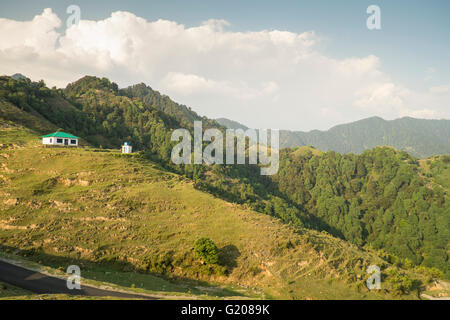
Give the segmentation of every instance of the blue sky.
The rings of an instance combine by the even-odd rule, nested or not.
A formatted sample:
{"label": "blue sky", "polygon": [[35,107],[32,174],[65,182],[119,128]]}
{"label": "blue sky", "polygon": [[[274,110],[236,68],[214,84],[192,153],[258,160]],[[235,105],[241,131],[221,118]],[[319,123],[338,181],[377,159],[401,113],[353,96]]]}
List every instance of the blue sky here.
{"label": "blue sky", "polygon": [[[450,1],[442,0],[423,1],[411,0],[381,1],[350,0],[342,1],[233,1],[105,1],[40,1],[1,1],[0,6],[0,18],[22,21],[29,21],[45,8],[51,8],[64,23],[67,16],[65,12],[68,5],[77,4],[81,9],[81,20],[106,20],[114,11],[128,11],[150,22],[162,19],[182,24],[187,28],[199,26],[204,21],[211,19],[222,19],[231,24],[225,28],[230,32],[241,32],[269,30],[287,31],[298,34],[313,31],[320,40],[315,46],[315,50],[328,58],[340,60],[376,56],[379,60],[378,70],[386,75],[392,83],[398,84],[413,92],[426,92],[430,88],[450,85],[450,21],[448,17],[450,10]],[[366,25],[366,8],[373,3],[381,8],[381,30],[367,30]],[[171,95],[195,104],[194,106],[212,102],[204,97],[188,98],[174,91]],[[316,123],[315,127],[325,127],[335,124],[330,119],[321,123]],[[209,116],[221,116],[216,112],[210,112],[204,107],[199,107]],[[354,116],[377,115],[376,112],[359,112]],[[446,104],[441,102],[439,115],[447,115],[446,110],[442,111]],[[119,84],[128,85],[127,80],[117,79]],[[422,107],[435,108],[424,101]],[[351,110],[347,110],[342,117],[353,114]],[[283,127],[294,129],[291,122]],[[58,27],[57,31],[64,33],[63,27]],[[258,125],[259,122],[255,120],[249,124]],[[228,81],[224,77],[215,81]],[[268,121],[261,121],[261,125],[266,125]],[[113,75],[120,75],[118,70]],[[244,122],[249,117],[243,117]]]}

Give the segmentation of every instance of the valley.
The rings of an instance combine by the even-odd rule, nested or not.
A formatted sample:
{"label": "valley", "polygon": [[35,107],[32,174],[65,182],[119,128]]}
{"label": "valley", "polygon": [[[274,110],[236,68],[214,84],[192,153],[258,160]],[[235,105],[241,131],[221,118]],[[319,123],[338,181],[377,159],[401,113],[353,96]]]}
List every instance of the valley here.
{"label": "valley", "polygon": [[[359,155],[324,152],[310,146],[280,150],[280,169],[277,175],[262,178],[256,165],[230,166],[185,165],[175,166],[170,161],[171,131],[182,126],[192,132],[191,120],[199,116],[144,86],[122,90],[105,78],[85,77],[63,89],[50,90],[44,84],[2,77],[0,89],[0,258],[18,261],[62,275],[70,264],[80,265],[83,279],[90,283],[170,299],[177,297],[208,299],[420,299],[420,293],[437,280],[448,280],[448,234],[449,230],[448,191],[449,171],[448,156],[436,156],[420,160],[388,146],[371,149]],[[63,129],[81,137],[81,146],[77,148],[42,147],[40,135]],[[200,238],[208,238],[218,247],[218,263],[208,263],[195,253],[194,244]],[[367,268],[371,265],[381,266],[382,290],[367,290]],[[137,153],[120,154],[122,141],[131,141]],[[205,118],[204,127],[225,128]]]}

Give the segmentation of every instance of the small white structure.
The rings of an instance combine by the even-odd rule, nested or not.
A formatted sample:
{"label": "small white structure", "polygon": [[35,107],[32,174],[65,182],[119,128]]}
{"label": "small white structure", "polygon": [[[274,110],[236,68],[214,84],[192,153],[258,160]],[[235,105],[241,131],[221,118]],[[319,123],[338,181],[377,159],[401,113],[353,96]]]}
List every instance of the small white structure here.
{"label": "small white structure", "polygon": [[128,142],[124,142],[124,145],[122,145],[122,153],[132,153],[132,147]]}
{"label": "small white structure", "polygon": [[77,147],[78,145],[79,139],[80,138],[64,132],[56,132],[43,136],[42,137],[42,141],[43,145],[62,146]]}

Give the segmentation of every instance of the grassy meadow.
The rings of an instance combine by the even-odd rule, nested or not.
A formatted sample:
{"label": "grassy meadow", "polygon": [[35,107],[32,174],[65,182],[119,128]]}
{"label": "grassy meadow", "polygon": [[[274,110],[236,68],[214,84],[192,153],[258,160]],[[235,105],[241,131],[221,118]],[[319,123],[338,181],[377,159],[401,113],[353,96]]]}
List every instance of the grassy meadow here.
{"label": "grassy meadow", "polygon": [[[386,290],[368,291],[365,286],[366,268],[373,264],[387,267],[387,263],[376,255],[327,234],[305,229],[297,230],[272,217],[254,212],[244,206],[232,204],[195,189],[187,178],[165,171],[139,154],[123,155],[117,150],[85,148],[47,148],[42,146],[38,136],[32,131],[4,121],[0,127],[0,250],[2,258],[24,261],[61,275],[68,265],[76,264],[81,267],[82,277],[90,284],[150,294],[162,298],[183,298],[220,299],[224,298],[289,299],[353,299],[418,298],[416,290],[400,297],[389,294]],[[220,265],[205,265],[193,253],[193,244],[200,236],[212,239],[219,249]],[[17,292],[21,297],[27,293]]]}

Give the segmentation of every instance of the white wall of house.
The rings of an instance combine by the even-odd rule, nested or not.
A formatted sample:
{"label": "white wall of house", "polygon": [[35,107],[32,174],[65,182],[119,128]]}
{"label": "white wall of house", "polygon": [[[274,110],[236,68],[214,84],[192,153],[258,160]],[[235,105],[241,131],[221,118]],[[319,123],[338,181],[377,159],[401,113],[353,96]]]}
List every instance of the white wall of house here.
{"label": "white wall of house", "polygon": [[[42,139],[42,143],[45,145],[73,146],[74,147],[78,146],[78,139],[63,138],[53,137],[45,137]],[[67,140],[67,145],[65,144],[65,140]]]}
{"label": "white wall of house", "polygon": [[123,145],[122,148],[122,153],[132,153],[132,146],[127,145]]}
{"label": "white wall of house", "polygon": [[55,144],[52,142],[54,142],[54,138],[51,138],[46,137],[42,138],[42,143],[45,145],[51,145]]}

